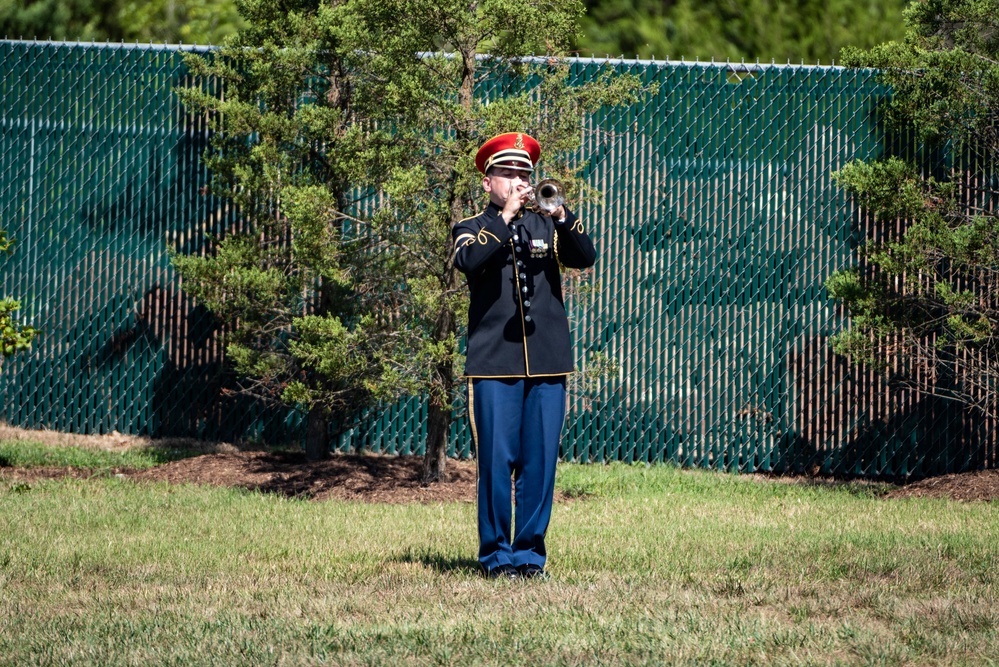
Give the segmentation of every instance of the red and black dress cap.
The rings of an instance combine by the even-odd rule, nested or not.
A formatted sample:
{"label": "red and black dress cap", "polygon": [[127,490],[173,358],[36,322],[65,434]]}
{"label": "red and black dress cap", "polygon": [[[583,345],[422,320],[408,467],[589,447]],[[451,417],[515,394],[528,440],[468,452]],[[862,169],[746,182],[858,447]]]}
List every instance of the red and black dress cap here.
{"label": "red and black dress cap", "polygon": [[538,141],[529,135],[522,133],[504,133],[489,139],[478,151],[476,155],[476,166],[484,175],[491,167],[498,166],[530,172],[534,171],[534,165],[539,161],[541,149]]}

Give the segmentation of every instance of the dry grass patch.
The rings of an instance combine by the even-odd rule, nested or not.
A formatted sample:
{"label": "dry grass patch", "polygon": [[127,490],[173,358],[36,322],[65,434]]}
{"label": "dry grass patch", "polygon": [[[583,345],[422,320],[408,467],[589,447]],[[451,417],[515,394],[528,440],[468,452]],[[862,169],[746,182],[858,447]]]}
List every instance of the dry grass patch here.
{"label": "dry grass patch", "polygon": [[164,438],[154,439],[143,436],[122,434],[115,431],[110,434],[96,435],[87,435],[66,433],[44,429],[32,430],[13,427],[0,422],[0,441],[29,442],[51,447],[78,447],[103,451],[120,452],[138,448],[183,449],[203,453],[225,453],[240,450],[230,443],[206,441],[193,438]]}

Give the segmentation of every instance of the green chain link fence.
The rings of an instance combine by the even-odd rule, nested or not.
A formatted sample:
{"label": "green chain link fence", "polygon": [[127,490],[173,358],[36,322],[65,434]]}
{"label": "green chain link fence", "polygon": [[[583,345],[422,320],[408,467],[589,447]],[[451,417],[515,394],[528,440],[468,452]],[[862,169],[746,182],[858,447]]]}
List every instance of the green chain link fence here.
{"label": "green chain link fence", "polygon": [[[829,273],[852,263],[868,222],[831,182],[831,173],[849,160],[882,156],[887,145],[877,110],[886,93],[872,73],[838,68],[613,61],[614,66],[660,84],[659,95],[631,108],[612,110],[589,120],[583,132],[588,181],[604,193],[603,203],[581,210],[600,252],[592,291],[566,289],[580,367],[604,356],[615,368],[608,378],[573,390],[563,442],[564,458],[575,460],[673,461],[683,465],[734,469],[919,476],[996,466],[995,426],[949,403],[894,389],[832,353],[826,341],[846,323],[821,286]],[[18,241],[15,256],[0,265],[4,293],[24,299],[23,319],[44,331],[33,352],[8,362],[0,376],[1,419],[12,425],[86,433],[112,432],[278,442],[301,438],[301,415],[260,405],[231,391],[212,317],[186,297],[169,265],[168,248],[198,253],[208,233],[221,231],[232,219],[226,206],[205,193],[207,130],[199,119],[186,114],[172,91],[189,82],[177,48],[1,42],[0,222]],[[386,408],[341,436],[336,446],[392,453],[422,453],[426,406],[414,398]],[[452,430],[452,455],[469,456],[470,439],[460,404]],[[571,66],[575,81],[591,80],[607,62],[578,59]]]}

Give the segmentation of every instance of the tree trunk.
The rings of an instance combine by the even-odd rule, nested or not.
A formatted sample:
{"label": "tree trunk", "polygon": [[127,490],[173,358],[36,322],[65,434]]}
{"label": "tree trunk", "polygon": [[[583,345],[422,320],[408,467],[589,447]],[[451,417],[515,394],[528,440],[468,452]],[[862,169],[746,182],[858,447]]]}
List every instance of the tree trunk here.
{"label": "tree trunk", "polygon": [[[444,477],[452,410],[452,400],[456,383],[454,373],[454,358],[450,355],[437,365],[429,400],[426,448],[423,461],[422,482],[428,484],[442,481]],[[477,40],[470,40],[461,49],[463,66],[462,81],[459,91],[459,101],[465,109],[470,110],[473,104],[476,63],[475,59]],[[456,332],[457,323],[455,314],[444,298],[434,328],[432,341],[439,344]],[[457,174],[449,189],[450,219],[451,226],[464,218],[463,198],[456,188]],[[443,283],[445,293],[453,292],[459,284],[458,273],[448,258],[444,272]],[[468,140],[469,128],[458,127],[457,132],[459,139]],[[450,255],[450,245],[446,251]]]}
{"label": "tree trunk", "polygon": [[305,448],[307,459],[311,461],[318,461],[328,457],[330,445],[329,428],[329,419],[328,415],[323,407],[316,405],[310,409],[307,419],[307,428]]}
{"label": "tree trunk", "polygon": [[[427,438],[423,462],[422,483],[427,484],[442,481],[445,472],[452,408],[451,402],[455,386],[453,356],[449,356],[436,366],[434,385],[431,389],[428,411]],[[456,330],[456,317],[450,306],[445,301],[442,305],[435,324],[433,338],[436,343],[445,340]],[[451,288],[457,280],[456,270],[451,266],[447,272],[446,284]]]}
{"label": "tree trunk", "polygon": [[451,421],[451,406],[434,399],[431,399],[428,410],[427,439],[422,471],[422,483],[429,484],[443,481],[446,467],[449,429]]}

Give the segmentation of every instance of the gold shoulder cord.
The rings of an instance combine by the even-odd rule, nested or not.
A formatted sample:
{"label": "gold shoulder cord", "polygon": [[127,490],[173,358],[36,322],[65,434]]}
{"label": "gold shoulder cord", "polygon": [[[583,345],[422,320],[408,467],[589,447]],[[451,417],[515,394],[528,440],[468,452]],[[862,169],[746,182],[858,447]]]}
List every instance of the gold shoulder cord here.
{"label": "gold shoulder cord", "polygon": [[554,230],[553,241],[553,249],[556,260],[558,263],[560,270],[564,270],[566,267],[562,264],[558,254],[558,234],[557,230]]}

